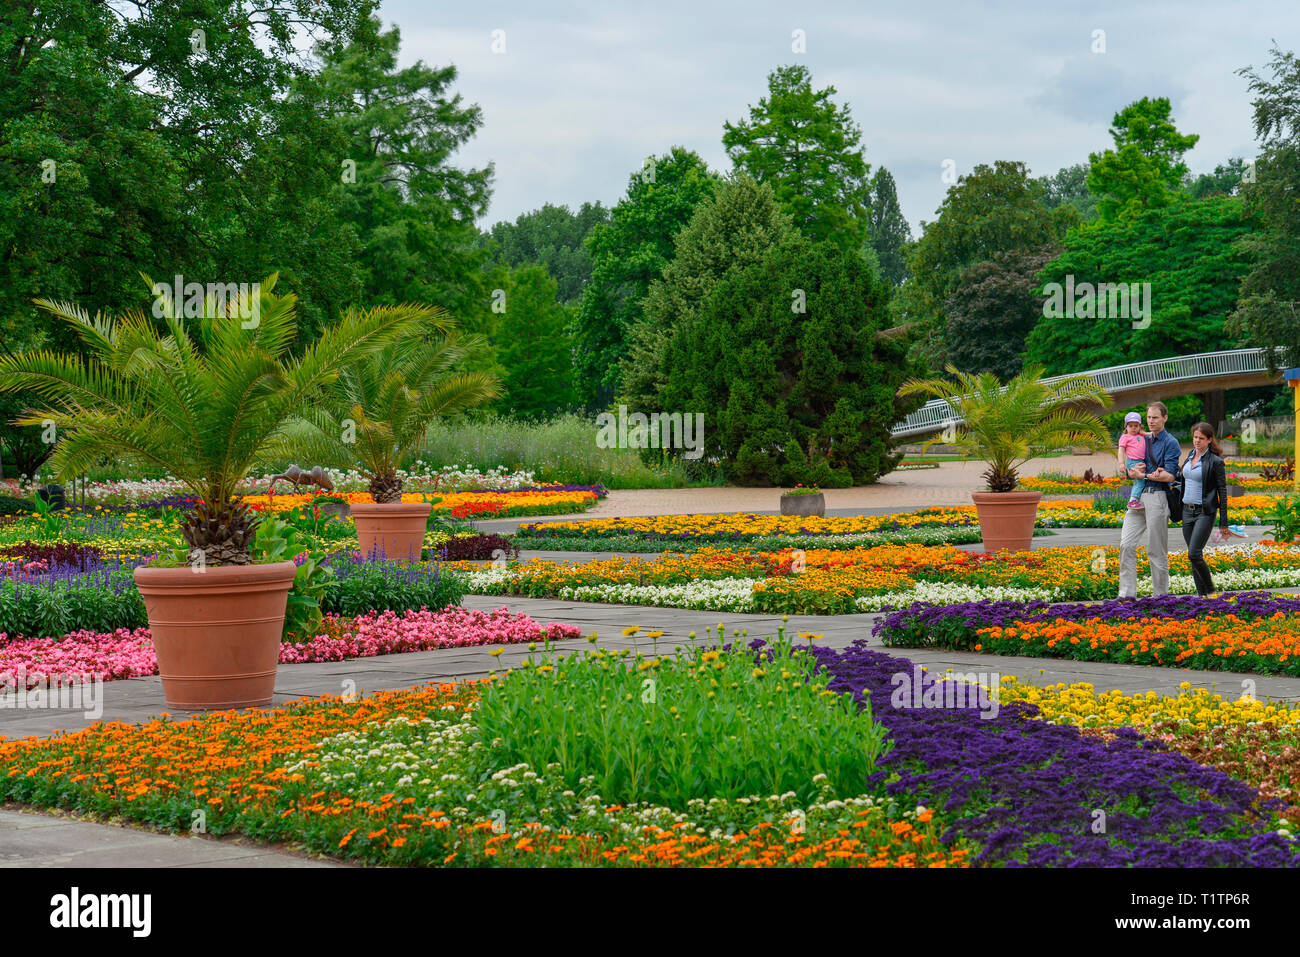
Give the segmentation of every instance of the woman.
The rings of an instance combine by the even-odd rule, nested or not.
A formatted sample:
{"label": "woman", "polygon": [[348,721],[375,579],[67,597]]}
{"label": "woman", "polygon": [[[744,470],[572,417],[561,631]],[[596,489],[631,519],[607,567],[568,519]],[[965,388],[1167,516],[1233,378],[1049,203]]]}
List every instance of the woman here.
{"label": "woman", "polygon": [[1216,511],[1219,515],[1219,532],[1215,537],[1216,542],[1230,537],[1225,466],[1213,427],[1208,422],[1199,422],[1192,429],[1192,448],[1180,469],[1183,482],[1183,521],[1182,530],[1198,595],[1205,596],[1215,591],[1208,566],[1203,558],[1203,549],[1211,537]]}

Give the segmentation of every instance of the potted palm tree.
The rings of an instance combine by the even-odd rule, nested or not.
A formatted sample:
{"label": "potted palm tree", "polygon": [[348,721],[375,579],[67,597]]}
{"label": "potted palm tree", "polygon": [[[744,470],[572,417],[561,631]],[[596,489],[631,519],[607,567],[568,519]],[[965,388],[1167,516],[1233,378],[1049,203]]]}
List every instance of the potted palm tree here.
{"label": "potted palm tree", "polygon": [[358,469],[369,479],[368,490],[373,501],[350,505],[362,554],[401,561],[420,560],[431,503],[402,501],[404,482],[398,473],[412,453],[419,448],[433,420],[465,410],[499,395],[497,377],[483,372],[452,372],[453,367],[479,342],[476,338],[460,338],[452,321],[441,309],[429,308],[399,340],[343,369],[334,385],[288,429],[279,443],[282,453],[296,452],[322,464],[342,469]]}
{"label": "potted palm tree", "polygon": [[59,438],[50,463],[58,475],[73,476],[100,456],[165,470],[182,481],[200,501],[184,518],[181,530],[189,560],[169,568],[163,557],[133,573],[145,602],[167,705],[179,710],[209,710],[267,705],[272,701],[286,601],[296,572],[292,560],[255,565],[250,550],[258,520],[235,496],[236,487],[286,421],[334,381],[340,367],[386,345],[414,320],[419,311],[407,305],[349,312],[295,359],[288,354],[296,329],[294,295],[274,296],[275,274],[259,285],[255,323],[241,320],[252,312],[249,301],[241,300],[238,315],[210,296],[199,319],[184,317],[164,301],[160,321],[137,309],[116,318],[92,317],[74,305],[42,300],[36,304],[72,328],[81,343],[83,355],[30,352],[0,358],[0,390],[31,389],[44,400],[44,408],[30,410],[19,425],[54,420]]}
{"label": "potted palm tree", "polygon": [[901,395],[921,394],[945,400],[962,426],[952,443],[987,463],[987,491],[972,492],[986,552],[1030,549],[1041,491],[1018,490],[1018,468],[1037,454],[1066,446],[1082,446],[1103,450],[1110,443],[1103,423],[1089,408],[1107,408],[1111,396],[1090,377],[1083,375],[1068,376],[1052,383],[1042,382],[1042,366],[1027,368],[1003,386],[992,373],[967,374],[950,364],[945,368],[952,379],[909,379],[899,390]]}

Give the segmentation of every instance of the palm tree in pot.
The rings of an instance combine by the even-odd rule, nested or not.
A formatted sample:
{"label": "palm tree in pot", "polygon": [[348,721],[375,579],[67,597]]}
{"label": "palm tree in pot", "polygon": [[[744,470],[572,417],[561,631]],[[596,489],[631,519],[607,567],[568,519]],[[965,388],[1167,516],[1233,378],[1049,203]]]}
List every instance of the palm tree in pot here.
{"label": "palm tree in pot", "polygon": [[1109,407],[1111,397],[1095,380],[1085,375],[1064,376],[1049,382],[1043,380],[1043,366],[1028,367],[1004,385],[991,373],[968,374],[950,364],[945,367],[951,378],[908,379],[899,390],[902,395],[923,395],[944,400],[961,426],[951,442],[989,465],[984,474],[988,491],[973,493],[986,553],[1002,549],[1029,550],[1041,492],[1018,490],[1018,469],[1035,456],[1066,445],[1103,449],[1110,443],[1103,422],[1091,409]]}
{"label": "palm tree in pot", "polygon": [[351,505],[362,554],[408,561],[419,560],[431,505],[427,502],[402,502],[404,482],[398,472],[422,443],[432,421],[479,405],[499,395],[499,381],[489,373],[452,371],[479,340],[461,337],[445,312],[437,307],[422,307],[416,321],[399,340],[343,369],[334,385],[287,430],[277,444],[285,458],[297,453],[312,461],[340,469],[359,469],[367,478],[372,502]]}
{"label": "palm tree in pot", "polygon": [[168,707],[200,711],[271,703],[286,601],[296,571],[292,560],[257,565],[250,549],[258,520],[235,495],[237,487],[287,421],[333,383],[341,367],[387,345],[413,321],[415,311],[405,305],[350,312],[296,357],[289,354],[296,330],[294,295],[274,296],[275,274],[235,304],[207,297],[200,317],[188,317],[164,298],[151,315],[135,308],[115,319],[87,313],[73,304],[41,300],[36,304],[69,327],[81,343],[82,355],[35,351],[0,358],[0,390],[30,389],[44,399],[44,407],[29,410],[19,425],[54,421],[58,439],[50,464],[61,477],[77,474],[103,456],[141,467],[158,468],[179,479],[200,502],[184,518],[181,529],[190,563],[168,568],[161,559],[133,573],[146,605]]}

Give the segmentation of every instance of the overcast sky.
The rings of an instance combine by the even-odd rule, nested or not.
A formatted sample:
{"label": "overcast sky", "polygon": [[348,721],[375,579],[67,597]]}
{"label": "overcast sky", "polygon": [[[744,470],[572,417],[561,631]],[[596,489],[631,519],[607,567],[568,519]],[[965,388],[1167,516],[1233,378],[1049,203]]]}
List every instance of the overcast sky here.
{"label": "overcast sky", "polygon": [[[896,178],[904,214],[916,232],[921,220],[932,220],[948,186],[941,178],[945,159],[954,160],[958,174],[999,159],[1025,161],[1035,175],[1050,174],[1112,144],[1107,130],[1115,112],[1141,96],[1168,96],[1178,130],[1202,137],[1186,158],[1193,172],[1208,171],[1231,156],[1255,156],[1250,100],[1241,66],[1264,71],[1273,38],[1285,51],[1300,48],[1300,5],[1293,0],[1182,0],[1178,2],[1039,0],[925,0],[906,2],[620,2],[430,4],[425,0],[382,0],[381,16],[402,30],[401,64],[454,65],[459,72],[453,91],[483,109],[482,129],[453,158],[461,168],[496,164],[492,201],[482,227],[553,202],[575,209],[584,201],[617,202],[646,158],[679,145],[695,150],[716,171],[732,168],[721,143],[724,121],[738,122],[767,92],[767,74],[778,66],[799,63],[810,69],[814,88],[835,87],[834,103],[849,106],[873,170],[884,164]],[[806,35],[806,53],[791,51],[796,29]],[[1105,53],[1093,53],[1097,30],[1103,30]],[[493,53],[494,31],[504,38],[504,53]]]}

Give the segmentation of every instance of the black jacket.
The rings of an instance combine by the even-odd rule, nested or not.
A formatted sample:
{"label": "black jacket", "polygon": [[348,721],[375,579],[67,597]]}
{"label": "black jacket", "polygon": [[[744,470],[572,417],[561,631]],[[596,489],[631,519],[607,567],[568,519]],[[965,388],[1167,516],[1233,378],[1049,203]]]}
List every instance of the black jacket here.
{"label": "black jacket", "polygon": [[[1213,515],[1217,510],[1219,514],[1219,526],[1225,530],[1228,526],[1228,501],[1225,464],[1223,459],[1207,448],[1201,459],[1201,468],[1203,495],[1202,504],[1203,514]],[[1186,467],[1195,453],[1194,449],[1188,453],[1180,466],[1180,474],[1186,483]]]}

